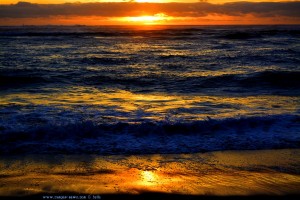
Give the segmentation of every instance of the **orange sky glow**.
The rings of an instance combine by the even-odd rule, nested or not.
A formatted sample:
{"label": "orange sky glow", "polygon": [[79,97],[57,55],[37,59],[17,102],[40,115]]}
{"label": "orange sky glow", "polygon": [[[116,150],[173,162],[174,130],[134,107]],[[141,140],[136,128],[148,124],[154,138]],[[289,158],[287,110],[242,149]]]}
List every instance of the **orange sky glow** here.
{"label": "orange sky glow", "polygon": [[27,0],[20,2],[17,0],[0,0],[0,25],[226,25],[271,24],[300,24],[300,16],[299,12],[300,6],[300,1],[294,1],[266,0],[262,1],[254,0],[218,0],[214,1],[210,0],[117,0],[82,0],[78,1],[74,0]]}

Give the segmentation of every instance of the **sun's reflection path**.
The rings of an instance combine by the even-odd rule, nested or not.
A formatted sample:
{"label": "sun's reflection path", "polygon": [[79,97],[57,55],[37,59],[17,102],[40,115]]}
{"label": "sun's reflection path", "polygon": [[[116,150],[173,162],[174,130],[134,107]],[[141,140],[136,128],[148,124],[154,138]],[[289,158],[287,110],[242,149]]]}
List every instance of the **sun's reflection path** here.
{"label": "sun's reflection path", "polygon": [[153,185],[157,185],[159,180],[157,179],[159,178],[158,175],[151,171],[142,171],[141,173],[142,181],[141,179],[141,184],[149,186]]}
{"label": "sun's reflection path", "polygon": [[53,157],[37,155],[22,157],[0,157],[0,175],[5,183],[0,189],[0,196],[8,196],[18,194],[24,194],[29,195],[43,193],[49,194],[54,193],[75,192],[79,191],[83,194],[141,194],[147,192],[193,195],[245,195],[258,194],[275,195],[298,194],[300,179],[297,166],[300,156],[300,150],[296,149],[288,150],[239,151],[214,152],[184,155],[159,155],[127,156],[92,156],[88,157],[80,155],[57,156]]}

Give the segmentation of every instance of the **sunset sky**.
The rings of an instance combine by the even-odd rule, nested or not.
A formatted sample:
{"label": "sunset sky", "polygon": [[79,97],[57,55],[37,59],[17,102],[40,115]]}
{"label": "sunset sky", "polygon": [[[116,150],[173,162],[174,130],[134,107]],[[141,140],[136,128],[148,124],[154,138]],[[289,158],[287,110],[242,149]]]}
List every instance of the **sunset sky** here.
{"label": "sunset sky", "polygon": [[17,0],[0,0],[0,25],[98,25],[162,25],[166,24],[177,25],[202,25],[253,24],[300,24],[300,1],[295,1],[287,0],[283,1],[277,0],[266,0],[262,1],[254,0],[190,0],[96,0],[28,0],[21,2]]}

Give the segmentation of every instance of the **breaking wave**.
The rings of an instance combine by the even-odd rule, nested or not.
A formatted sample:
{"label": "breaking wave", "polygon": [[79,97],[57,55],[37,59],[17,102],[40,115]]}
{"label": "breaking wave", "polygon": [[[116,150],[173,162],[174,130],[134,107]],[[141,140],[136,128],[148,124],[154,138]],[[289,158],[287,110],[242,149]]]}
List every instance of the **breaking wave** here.
{"label": "breaking wave", "polygon": [[269,149],[284,148],[300,148],[300,138],[299,134],[300,128],[300,117],[297,115],[272,115],[270,116],[233,118],[221,119],[215,119],[207,118],[207,120],[190,122],[170,122],[166,121],[135,123],[98,124],[88,121],[62,125],[48,124],[34,128],[25,130],[12,130],[6,131],[4,127],[0,128],[0,154],[39,153],[45,154],[52,153],[58,153],[83,154],[87,153],[100,154],[118,154],[173,153],[186,153],[221,150]]}

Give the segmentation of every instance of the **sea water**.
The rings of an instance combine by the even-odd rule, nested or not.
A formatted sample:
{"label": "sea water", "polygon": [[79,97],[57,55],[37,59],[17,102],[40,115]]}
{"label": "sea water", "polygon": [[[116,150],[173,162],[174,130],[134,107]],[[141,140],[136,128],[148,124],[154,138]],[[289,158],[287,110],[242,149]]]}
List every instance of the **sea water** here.
{"label": "sea water", "polygon": [[39,153],[43,154],[64,153],[109,155],[114,154],[191,153],[222,150],[300,148],[300,138],[300,26],[106,26],[17,26],[0,28],[0,154]]}

